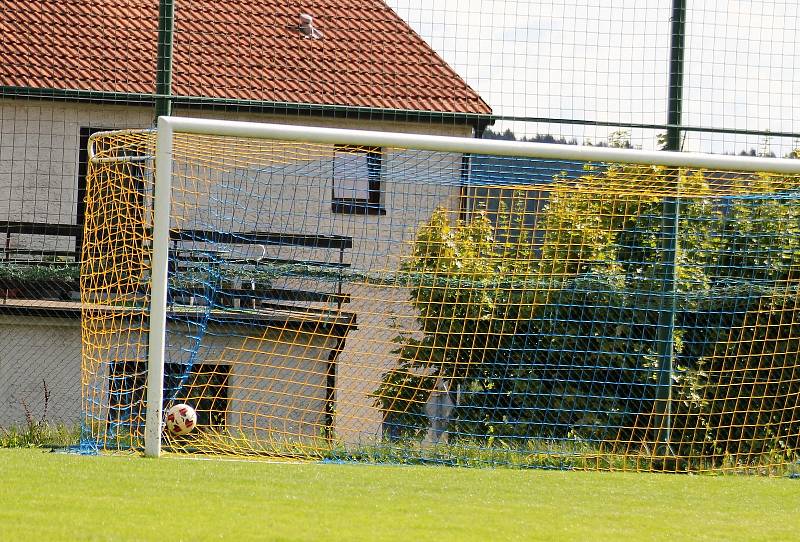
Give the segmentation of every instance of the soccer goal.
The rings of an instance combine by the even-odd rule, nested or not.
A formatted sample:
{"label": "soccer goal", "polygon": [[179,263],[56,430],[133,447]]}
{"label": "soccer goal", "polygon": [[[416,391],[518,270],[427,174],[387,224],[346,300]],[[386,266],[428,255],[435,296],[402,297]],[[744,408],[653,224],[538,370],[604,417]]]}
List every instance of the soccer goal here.
{"label": "soccer goal", "polygon": [[[369,461],[653,470],[782,469],[798,459],[800,440],[800,161],[512,142],[440,136],[162,117],[156,130],[99,133],[91,138],[82,275],[84,448],[95,450],[136,450],[151,456],[169,452]],[[178,432],[167,429],[165,410],[185,404],[196,416]]]}

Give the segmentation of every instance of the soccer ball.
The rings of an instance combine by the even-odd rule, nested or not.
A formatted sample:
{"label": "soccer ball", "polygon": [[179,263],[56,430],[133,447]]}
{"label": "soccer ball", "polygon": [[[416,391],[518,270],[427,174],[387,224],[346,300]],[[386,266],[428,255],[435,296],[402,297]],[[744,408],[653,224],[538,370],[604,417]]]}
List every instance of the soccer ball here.
{"label": "soccer ball", "polygon": [[192,431],[196,425],[197,421],[197,416],[196,411],[190,406],[182,403],[173,405],[167,412],[166,419],[166,426],[168,431],[173,435],[184,435]]}

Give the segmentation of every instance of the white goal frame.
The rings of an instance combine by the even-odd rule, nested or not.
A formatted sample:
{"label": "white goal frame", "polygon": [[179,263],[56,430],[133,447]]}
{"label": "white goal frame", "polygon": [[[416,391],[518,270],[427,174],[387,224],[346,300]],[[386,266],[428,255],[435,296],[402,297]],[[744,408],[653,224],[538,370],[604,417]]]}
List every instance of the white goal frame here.
{"label": "white goal frame", "polygon": [[627,163],[679,167],[800,175],[800,160],[772,158],[712,155],[708,154],[611,148],[511,141],[331,128],[161,116],[157,122],[156,164],[154,185],[152,279],[149,318],[149,336],[145,438],[145,456],[157,457],[161,454],[163,418],[163,387],[166,334],[168,261],[173,159],[173,138],[176,133],[316,143],[411,149],[442,152],[595,162]]}

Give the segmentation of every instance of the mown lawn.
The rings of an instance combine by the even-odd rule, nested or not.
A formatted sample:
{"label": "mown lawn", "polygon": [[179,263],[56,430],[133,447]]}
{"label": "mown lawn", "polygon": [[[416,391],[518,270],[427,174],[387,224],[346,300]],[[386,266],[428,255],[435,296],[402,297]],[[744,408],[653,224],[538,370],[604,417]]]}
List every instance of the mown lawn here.
{"label": "mown lawn", "polygon": [[49,453],[40,450],[0,449],[0,540],[410,540],[788,540],[800,538],[800,481],[785,478],[684,476],[646,474],[371,466],[350,464],[303,464],[193,460],[167,457],[157,460],[132,457],[86,457]]}

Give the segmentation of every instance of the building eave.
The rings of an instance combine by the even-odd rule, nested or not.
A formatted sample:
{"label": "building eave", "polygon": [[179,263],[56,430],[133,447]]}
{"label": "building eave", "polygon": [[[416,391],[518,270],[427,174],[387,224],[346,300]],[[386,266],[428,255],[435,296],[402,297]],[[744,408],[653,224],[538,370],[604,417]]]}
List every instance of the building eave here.
{"label": "building eave", "polygon": [[[314,104],[190,96],[172,96],[173,107],[180,107],[203,110],[250,112],[265,114],[330,118],[343,118],[376,121],[412,122],[432,124],[458,124],[472,126],[476,133],[482,133],[485,128],[495,122],[491,114],[394,109],[328,104]],[[13,86],[0,86],[0,99],[27,99],[61,101],[126,106],[142,106],[153,107],[157,98],[157,94],[115,92],[77,89],[60,89]]]}

